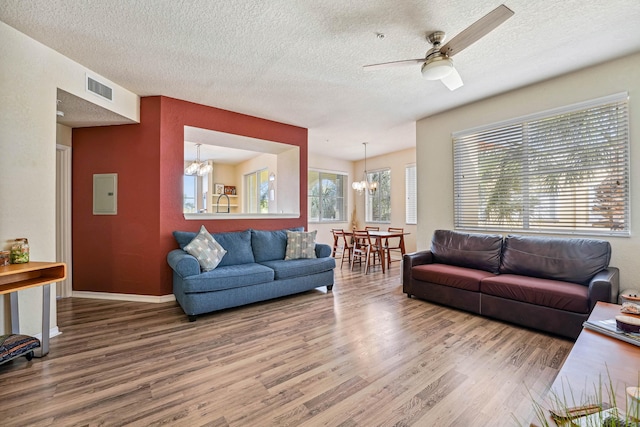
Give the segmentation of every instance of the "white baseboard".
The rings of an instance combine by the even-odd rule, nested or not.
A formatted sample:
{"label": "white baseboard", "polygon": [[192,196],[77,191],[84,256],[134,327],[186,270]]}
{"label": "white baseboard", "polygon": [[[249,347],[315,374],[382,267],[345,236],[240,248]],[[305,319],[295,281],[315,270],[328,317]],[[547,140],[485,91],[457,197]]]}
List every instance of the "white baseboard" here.
{"label": "white baseboard", "polygon": [[172,294],[161,296],[140,295],[132,294],[113,293],[103,292],[79,291],[73,291],[71,297],[110,300],[155,303],[161,303],[175,301],[175,296]]}
{"label": "white baseboard", "polygon": [[[52,338],[61,334],[63,333],[59,330],[58,326],[54,326],[56,327],[50,328],[49,334],[49,338]],[[40,340],[42,340],[42,333],[37,333],[39,334],[32,335],[36,338]]]}

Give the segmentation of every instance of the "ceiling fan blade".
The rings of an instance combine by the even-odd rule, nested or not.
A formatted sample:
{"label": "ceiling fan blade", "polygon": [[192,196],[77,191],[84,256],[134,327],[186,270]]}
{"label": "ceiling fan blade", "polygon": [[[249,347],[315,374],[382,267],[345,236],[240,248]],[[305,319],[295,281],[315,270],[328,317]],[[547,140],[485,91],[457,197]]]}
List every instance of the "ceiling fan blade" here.
{"label": "ceiling fan blade", "polygon": [[459,74],[455,68],[453,68],[451,73],[441,79],[442,83],[450,90],[452,91],[464,85]]}
{"label": "ceiling fan blade", "polygon": [[472,24],[453,38],[439,50],[441,52],[450,57],[458,53],[492,31],[513,15],[513,11],[503,4],[492,11]]}
{"label": "ceiling fan blade", "polygon": [[422,63],[427,60],[424,58],[419,58],[415,59],[403,60],[383,63],[373,64],[363,66],[363,69],[367,70],[371,70],[387,68],[402,66],[409,65],[413,65],[417,63]]}

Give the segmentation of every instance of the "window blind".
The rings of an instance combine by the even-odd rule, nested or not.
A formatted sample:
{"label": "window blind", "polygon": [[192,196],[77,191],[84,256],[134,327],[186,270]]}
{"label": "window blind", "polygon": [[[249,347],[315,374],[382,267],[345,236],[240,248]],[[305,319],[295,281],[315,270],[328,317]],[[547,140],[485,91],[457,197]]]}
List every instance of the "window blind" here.
{"label": "window blind", "polygon": [[476,130],[453,134],[454,158],[455,224],[456,228],[539,231],[565,233],[629,235],[629,140],[628,95],[621,94],[543,114],[539,114]]}
{"label": "window blind", "polygon": [[405,167],[405,191],[406,199],[405,208],[406,224],[417,224],[417,186],[416,165],[410,165]]}

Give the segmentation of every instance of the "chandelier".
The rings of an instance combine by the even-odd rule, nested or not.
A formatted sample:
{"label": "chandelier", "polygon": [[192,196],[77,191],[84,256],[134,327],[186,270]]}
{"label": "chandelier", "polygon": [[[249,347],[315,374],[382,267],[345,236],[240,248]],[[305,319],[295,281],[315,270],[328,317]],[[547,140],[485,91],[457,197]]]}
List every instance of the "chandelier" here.
{"label": "chandelier", "polygon": [[200,161],[200,148],[201,144],[196,144],[197,153],[196,160],[186,167],[184,171],[185,175],[196,175],[203,176],[207,175],[212,172],[213,168],[212,165],[205,163]]}
{"label": "chandelier", "polygon": [[367,160],[367,156],[366,152],[367,142],[363,142],[364,147],[365,151],[364,164],[363,181],[352,182],[352,188],[358,192],[358,194],[362,194],[366,190],[372,195],[376,192],[378,184],[377,182],[369,182],[367,174],[367,166],[366,162]]}

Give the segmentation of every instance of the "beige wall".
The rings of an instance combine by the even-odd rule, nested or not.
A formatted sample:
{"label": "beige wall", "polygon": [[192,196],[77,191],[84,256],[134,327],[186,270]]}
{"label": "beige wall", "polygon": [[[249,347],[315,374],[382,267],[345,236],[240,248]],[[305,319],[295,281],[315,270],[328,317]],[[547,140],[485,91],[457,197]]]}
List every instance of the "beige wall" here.
{"label": "beige wall", "polygon": [[453,150],[450,135],[454,132],[567,105],[616,93],[628,91],[630,98],[631,168],[631,238],[608,237],[613,249],[611,264],[621,269],[621,288],[640,288],[640,283],[633,278],[640,277],[640,264],[636,259],[640,251],[640,238],[636,232],[640,224],[640,167],[640,150],[637,146],[640,130],[640,53],[628,57],[576,72],[423,119],[417,122],[418,226],[418,249],[428,248],[431,235],[435,229],[453,229]]}
{"label": "beige wall", "polygon": [[[367,159],[367,168],[371,170],[387,168],[391,168],[392,204],[392,215],[390,224],[378,224],[383,231],[390,226],[403,228],[410,233],[405,239],[405,243],[408,253],[416,250],[416,225],[406,225],[405,220],[405,167],[416,162],[416,150],[411,148]],[[348,191],[348,221],[342,222],[320,223],[309,222],[309,230],[318,230],[317,241],[321,243],[333,244],[331,229],[336,228],[350,229],[351,223],[354,206],[358,225],[362,228],[366,225],[364,219],[365,200],[364,195],[360,195],[350,187],[354,179],[361,179],[364,166],[364,161],[353,162],[314,154],[309,154],[309,169],[345,173],[349,174]]]}
{"label": "beige wall", "polygon": [[[353,190],[357,212],[358,223],[363,227],[367,225],[380,226],[380,230],[385,230],[389,227],[401,227],[411,234],[405,236],[405,245],[407,252],[412,252],[416,250],[416,238],[417,226],[405,223],[406,218],[405,211],[405,202],[406,198],[405,185],[405,167],[416,163],[416,148],[411,148],[379,156],[367,158],[367,169],[371,171],[373,170],[391,168],[391,219],[390,223],[365,223],[365,196],[359,194]],[[360,180],[363,174],[364,166],[364,161],[360,161],[355,163],[355,179]]]}
{"label": "beige wall", "polygon": [[[7,248],[9,240],[19,237],[28,237],[31,249],[31,259],[35,261],[55,260],[56,254],[55,212],[56,200],[56,95],[59,88],[136,121],[139,120],[139,98],[134,94],[114,84],[114,103],[100,100],[85,91],[85,76],[87,72],[108,82],[86,68],[33,40],[0,21],[0,101],[0,166],[0,247]],[[41,318],[41,287],[19,292],[21,333],[35,334],[40,332]],[[10,331],[9,322],[8,297],[0,297],[0,334]],[[54,329],[57,325],[55,301],[53,297],[51,307],[51,325]],[[52,289],[52,296],[57,293]]]}
{"label": "beige wall", "polygon": [[70,147],[72,144],[72,128],[57,123],[56,128],[56,144],[68,146]]}
{"label": "beige wall", "polygon": [[[275,185],[275,213],[297,213],[300,209],[300,149],[296,148],[284,151],[278,155],[278,160]],[[272,211],[270,205],[270,213]]]}
{"label": "beige wall", "polygon": [[[354,163],[347,160],[338,159],[326,156],[322,156],[314,153],[309,153],[308,164],[308,168],[314,170],[333,172],[347,174],[350,178],[348,184],[349,187],[347,205],[350,210],[347,214],[347,218],[350,219],[352,214],[351,210],[353,206],[353,192],[351,189],[351,185],[353,174]],[[331,228],[336,228],[349,229],[349,221],[344,222],[333,222],[327,223],[309,222],[308,227],[309,231],[317,230],[316,242],[333,245],[333,240],[331,232]]]}
{"label": "beige wall", "polygon": [[[226,212],[227,204],[226,198],[218,196],[215,192],[215,183],[231,186],[236,186],[236,190],[239,195],[241,193],[239,184],[237,181],[236,165],[233,165],[221,163],[216,163],[212,161],[213,172],[209,177],[209,194],[211,194],[211,205],[209,212],[214,213],[216,212],[217,202],[220,201],[219,211]],[[229,212],[236,213],[240,212],[240,197],[232,198],[229,199]]]}

